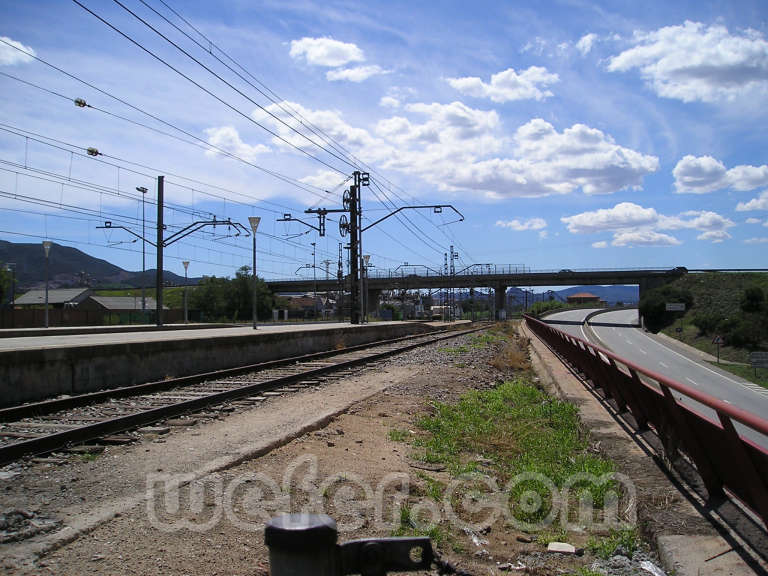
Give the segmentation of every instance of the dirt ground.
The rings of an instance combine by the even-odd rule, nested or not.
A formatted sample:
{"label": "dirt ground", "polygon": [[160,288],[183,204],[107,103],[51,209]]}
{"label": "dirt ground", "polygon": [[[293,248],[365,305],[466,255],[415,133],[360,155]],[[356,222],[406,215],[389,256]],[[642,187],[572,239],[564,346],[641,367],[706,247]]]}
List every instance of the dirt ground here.
{"label": "dirt ground", "polygon": [[[431,402],[455,402],[466,390],[491,388],[510,374],[491,365],[498,356],[498,344],[456,355],[445,348],[468,342],[463,338],[412,351],[345,379],[270,399],[248,410],[203,420],[161,436],[148,435],[138,444],[112,448],[93,459],[70,457],[62,464],[32,463],[0,472],[0,510],[17,510],[31,517],[19,523],[37,524],[50,531],[20,541],[0,544],[3,572],[9,574],[201,574],[256,575],[268,573],[268,554],[263,542],[263,521],[281,512],[322,511],[337,519],[341,540],[390,536],[400,523],[403,504],[440,515],[428,493],[435,482],[451,483],[447,470],[419,462],[408,440],[415,432],[418,418],[431,412]],[[589,552],[582,556],[547,553],[542,545],[527,538],[500,519],[480,534],[445,522],[447,534],[440,546],[442,555],[472,574],[569,574],[595,563]],[[638,515],[644,531],[655,523],[676,534],[708,530],[708,524],[694,513],[649,457],[630,446],[631,440],[607,431],[604,415],[583,416],[593,431],[593,447],[615,461],[619,470],[634,479],[638,487]],[[599,566],[604,574],[647,574],[621,560]],[[586,544],[589,534],[568,533],[569,542],[580,548]],[[654,557],[645,552],[638,558],[658,564]],[[178,490],[168,489],[175,482],[182,484]]]}

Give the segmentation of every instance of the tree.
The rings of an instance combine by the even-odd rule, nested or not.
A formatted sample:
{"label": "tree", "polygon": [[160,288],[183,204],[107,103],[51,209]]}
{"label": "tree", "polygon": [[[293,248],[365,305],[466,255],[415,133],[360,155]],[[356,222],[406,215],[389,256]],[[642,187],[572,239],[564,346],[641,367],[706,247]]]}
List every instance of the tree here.
{"label": "tree", "polygon": [[684,303],[686,311],[692,307],[694,302],[693,296],[690,291],[673,286],[666,285],[659,288],[649,290],[643,294],[639,304],[640,313],[644,319],[645,325],[648,329],[655,332],[667,325],[671,324],[675,319],[679,318],[681,313],[666,312],[666,303],[671,302]]}
{"label": "tree", "polygon": [[740,305],[743,312],[757,312],[761,310],[763,306],[765,298],[763,290],[758,286],[754,286],[746,289],[742,297]]}

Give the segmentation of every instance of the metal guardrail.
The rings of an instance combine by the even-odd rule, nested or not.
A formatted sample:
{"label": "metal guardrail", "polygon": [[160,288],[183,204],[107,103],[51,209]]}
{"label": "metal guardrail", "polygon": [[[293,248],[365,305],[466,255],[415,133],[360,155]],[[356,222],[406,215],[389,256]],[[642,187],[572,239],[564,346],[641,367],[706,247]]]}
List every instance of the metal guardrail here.
{"label": "metal guardrail", "polygon": [[[729,493],[759,516],[768,529],[768,451],[738,432],[733,425],[735,421],[768,439],[768,421],[753,414],[652,371],[641,367],[601,347],[570,335],[532,317],[524,316],[531,330],[591,381],[593,385],[602,389],[607,397],[614,400],[621,411],[631,411],[640,431],[653,427],[671,457],[676,450],[686,454],[697,470],[705,486],[711,503],[721,501]],[[675,399],[673,390],[712,409],[717,415],[717,422]],[[658,387],[648,383],[647,378],[656,383]]]}

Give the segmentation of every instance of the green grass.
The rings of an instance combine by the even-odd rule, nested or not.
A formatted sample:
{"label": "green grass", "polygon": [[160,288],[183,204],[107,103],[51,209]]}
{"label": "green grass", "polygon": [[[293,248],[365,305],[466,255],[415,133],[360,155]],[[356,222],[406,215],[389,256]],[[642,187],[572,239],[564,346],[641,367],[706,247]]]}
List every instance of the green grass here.
{"label": "green grass", "polygon": [[592,537],[588,540],[587,548],[594,554],[602,559],[606,560],[613,556],[619,551],[623,554],[631,558],[637,550],[640,544],[640,540],[636,528],[630,528],[621,530],[612,530],[608,536],[600,538]]}
{"label": "green grass", "polygon": [[545,530],[538,534],[536,541],[538,543],[544,547],[546,547],[552,542],[562,542],[567,541],[567,532],[562,528],[553,526],[546,530]]}
{"label": "green grass", "polygon": [[504,333],[497,331],[489,331],[478,335],[473,335],[470,340],[470,346],[475,349],[484,348],[495,343],[506,341],[508,338]]}
{"label": "green grass", "polygon": [[443,482],[434,479],[428,475],[420,471],[417,475],[420,479],[424,480],[427,485],[427,495],[436,502],[440,502],[443,500],[443,496],[445,492],[446,486]]}
{"label": "green grass", "polygon": [[757,372],[755,374],[755,369],[750,366],[731,364],[716,364],[715,362],[711,362],[712,365],[757,384],[765,388],[768,388],[768,369],[764,368],[757,368]]}
{"label": "green grass", "polygon": [[397,442],[404,442],[408,438],[409,434],[406,430],[398,429],[394,428],[389,430],[389,436],[390,440]]}
{"label": "green grass", "polygon": [[[493,469],[500,483],[506,484],[509,479],[521,473],[543,474],[559,487],[571,476],[582,471],[599,476],[613,470],[612,463],[587,451],[587,435],[582,431],[576,406],[550,398],[543,392],[523,379],[504,383],[492,390],[468,392],[457,404],[436,404],[434,415],[421,419],[417,425],[426,432],[415,440],[415,445],[420,448],[424,461],[445,464],[454,475],[478,471],[478,457],[491,461]],[[536,481],[517,482],[511,497],[514,517],[530,522],[540,520],[548,514],[551,499],[547,487]],[[529,490],[536,491],[544,505],[534,512],[525,512],[519,505],[520,495]],[[601,507],[606,493],[614,488],[611,482],[598,486],[585,486],[582,491],[588,491],[597,507]]]}
{"label": "green grass", "polygon": [[430,538],[434,546],[438,548],[443,544],[451,540],[451,535],[438,525],[429,525],[423,526],[419,519],[413,516],[412,508],[406,504],[402,504],[400,511],[400,522],[398,527],[390,534],[395,537],[416,536],[426,536]]}
{"label": "green grass", "polygon": [[604,574],[586,567],[582,567],[576,572],[568,576],[604,576]]}
{"label": "green grass", "polygon": [[453,356],[457,356],[462,354],[466,354],[469,350],[468,346],[463,346],[451,347],[446,347],[438,348],[439,352],[448,354]]}

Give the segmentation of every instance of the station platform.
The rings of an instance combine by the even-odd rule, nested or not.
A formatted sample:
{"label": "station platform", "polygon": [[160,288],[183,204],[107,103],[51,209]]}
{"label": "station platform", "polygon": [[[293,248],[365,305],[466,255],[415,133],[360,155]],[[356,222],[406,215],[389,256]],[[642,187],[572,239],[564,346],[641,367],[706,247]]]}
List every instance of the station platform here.
{"label": "station platform", "polygon": [[381,340],[431,332],[447,324],[439,322],[394,321],[355,325],[344,323],[328,323],[261,325],[255,330],[250,326],[210,327],[205,324],[193,329],[110,330],[102,333],[92,326],[77,330],[50,329],[43,335],[24,335],[0,338],[0,408],[67,394],[71,395],[217,370],[369,343]]}

